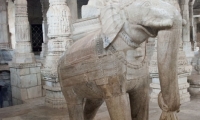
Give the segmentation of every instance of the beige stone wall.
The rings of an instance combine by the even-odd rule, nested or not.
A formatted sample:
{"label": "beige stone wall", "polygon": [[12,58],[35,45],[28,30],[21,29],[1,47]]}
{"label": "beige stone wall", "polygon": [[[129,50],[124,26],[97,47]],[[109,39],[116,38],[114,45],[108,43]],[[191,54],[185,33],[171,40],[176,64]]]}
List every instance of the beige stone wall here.
{"label": "beige stone wall", "polygon": [[22,104],[24,100],[35,98],[43,96],[42,95],[41,78],[40,67],[32,67],[30,68],[12,68],[10,69],[11,75],[11,79],[12,93],[13,105],[15,105]]}

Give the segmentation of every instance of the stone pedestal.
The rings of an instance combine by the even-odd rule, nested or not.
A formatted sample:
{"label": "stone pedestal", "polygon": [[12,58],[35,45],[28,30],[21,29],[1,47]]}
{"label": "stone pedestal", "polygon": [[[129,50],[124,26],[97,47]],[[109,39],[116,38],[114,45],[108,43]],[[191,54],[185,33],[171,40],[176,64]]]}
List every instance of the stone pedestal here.
{"label": "stone pedestal", "polygon": [[190,84],[190,86],[189,91],[192,97],[196,97],[200,98],[200,74],[194,74],[190,76],[188,80]]}
{"label": "stone pedestal", "polygon": [[12,95],[13,105],[23,104],[22,103],[26,100],[41,97],[42,95],[41,79],[41,75],[40,70],[41,64],[12,64],[11,62],[10,66],[11,80],[12,91]]}
{"label": "stone pedestal", "polygon": [[66,108],[67,106],[66,101],[61,91],[60,84],[58,82],[52,81],[45,81],[44,89],[46,90],[45,93],[46,93],[45,102],[46,106],[48,106],[54,108]]}

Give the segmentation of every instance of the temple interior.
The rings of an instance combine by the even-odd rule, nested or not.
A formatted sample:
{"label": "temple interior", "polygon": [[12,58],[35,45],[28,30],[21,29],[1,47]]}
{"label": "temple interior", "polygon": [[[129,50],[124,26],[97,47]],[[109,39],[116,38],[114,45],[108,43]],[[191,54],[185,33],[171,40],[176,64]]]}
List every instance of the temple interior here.
{"label": "temple interior", "polygon": [[[67,109],[68,105],[62,91],[65,88],[61,88],[58,72],[58,67],[60,58],[65,55],[73,44],[101,28],[103,23],[100,19],[102,14],[99,10],[105,6],[124,6],[117,0],[102,0],[106,4],[104,4],[98,0],[0,0],[0,120],[70,120],[70,116]],[[177,83],[180,99],[181,107],[177,115],[180,120],[200,120],[200,48],[200,0],[156,0],[159,1],[167,2],[173,6],[178,5],[178,9],[182,17],[181,25],[182,23],[182,41],[178,48],[177,67]],[[160,84],[160,77],[164,74],[159,74],[157,56],[159,43],[159,37],[149,37],[145,42],[145,55],[148,67],[143,71],[148,70],[149,94],[149,120],[159,120],[162,111],[158,104],[158,99],[159,93],[163,90]],[[98,111],[94,119],[95,120],[112,120],[109,115],[109,114],[105,101]],[[125,1],[134,2],[139,0],[123,0]],[[83,119],[72,119],[75,120],[85,120]],[[147,5],[149,0],[141,0],[143,1],[147,1]],[[160,13],[166,14],[162,10]],[[84,54],[79,51],[79,55]],[[125,8],[118,7],[120,10]],[[87,50],[88,54],[92,51]],[[74,55],[73,58],[78,57]],[[138,13],[142,15],[144,13]]]}

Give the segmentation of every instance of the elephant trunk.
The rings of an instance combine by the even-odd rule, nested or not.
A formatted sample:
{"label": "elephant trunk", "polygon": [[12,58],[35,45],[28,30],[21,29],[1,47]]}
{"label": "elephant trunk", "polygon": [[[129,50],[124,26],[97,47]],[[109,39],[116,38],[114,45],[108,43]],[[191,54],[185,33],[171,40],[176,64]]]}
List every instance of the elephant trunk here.
{"label": "elephant trunk", "polygon": [[178,84],[178,53],[180,42],[182,39],[182,18],[180,14],[181,13],[176,12],[174,18],[174,22],[172,28],[158,32],[158,44],[157,48],[158,53],[157,58],[158,56],[158,66],[161,89],[161,92],[159,96],[159,105],[163,111],[160,120],[175,120],[177,119],[175,114],[173,113],[179,110],[180,104],[180,98]]}
{"label": "elephant trunk", "polygon": [[158,19],[149,20],[143,23],[144,26],[152,27],[153,28],[160,30],[168,28],[171,28],[173,26],[173,22],[172,19],[167,19],[161,20],[160,18],[156,18]]}

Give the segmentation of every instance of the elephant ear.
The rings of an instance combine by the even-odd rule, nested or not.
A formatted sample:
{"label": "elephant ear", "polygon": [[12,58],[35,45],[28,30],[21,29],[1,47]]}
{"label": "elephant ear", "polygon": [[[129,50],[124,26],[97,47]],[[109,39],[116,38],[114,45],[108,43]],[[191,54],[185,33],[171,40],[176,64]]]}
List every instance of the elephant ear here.
{"label": "elephant ear", "polygon": [[111,6],[107,6],[107,7],[102,9],[101,11],[100,18],[102,26],[102,36],[101,36],[103,40],[104,46],[103,44],[104,48],[107,48],[114,40],[119,32],[122,28],[124,24],[124,20],[122,16],[121,11],[119,8]]}

